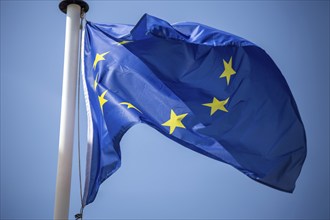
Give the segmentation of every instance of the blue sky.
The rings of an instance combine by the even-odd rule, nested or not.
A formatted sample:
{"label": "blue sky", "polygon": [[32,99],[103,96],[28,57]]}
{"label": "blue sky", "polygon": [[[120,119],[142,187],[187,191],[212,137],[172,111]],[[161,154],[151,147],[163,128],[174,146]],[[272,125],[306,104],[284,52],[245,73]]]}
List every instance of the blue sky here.
{"label": "blue sky", "polygon": [[[168,139],[146,125],[138,125],[129,130],[121,142],[122,154],[122,166],[115,174],[102,184],[95,202],[85,208],[85,219],[128,219],[145,218],[226,219],[230,218],[293,219],[329,219],[329,213],[329,55],[329,1],[147,1],[89,1],[90,10],[87,14],[87,19],[99,23],[120,23],[135,24],[145,12],[173,23],[180,21],[195,21],[238,35],[251,41],[266,50],[280,68],[290,87],[298,105],[307,133],[308,155],[294,193],[290,194],[277,191],[255,182],[231,167],[196,153]],[[57,163],[63,64],[65,24],[65,15],[58,10],[58,1],[1,1],[1,85],[1,186],[0,219],[49,219],[53,217]],[[70,219],[79,211],[80,206],[76,142],[75,144],[73,167]],[[83,97],[80,97],[81,133],[83,167],[85,163],[86,116]]]}

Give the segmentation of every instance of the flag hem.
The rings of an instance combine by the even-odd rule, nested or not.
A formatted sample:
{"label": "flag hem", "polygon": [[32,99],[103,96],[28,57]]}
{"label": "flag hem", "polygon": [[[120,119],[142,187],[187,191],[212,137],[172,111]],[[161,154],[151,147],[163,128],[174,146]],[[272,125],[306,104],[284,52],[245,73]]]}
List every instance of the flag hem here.
{"label": "flag hem", "polygon": [[82,28],[81,53],[81,71],[83,86],[84,95],[86,107],[87,117],[87,145],[86,166],[85,181],[84,192],[85,192],[83,197],[82,206],[85,207],[86,205],[87,198],[88,194],[89,183],[91,170],[92,148],[93,138],[94,133],[93,132],[93,125],[91,112],[91,108],[89,100],[89,95],[87,89],[85,70],[84,60],[85,42],[85,23]]}

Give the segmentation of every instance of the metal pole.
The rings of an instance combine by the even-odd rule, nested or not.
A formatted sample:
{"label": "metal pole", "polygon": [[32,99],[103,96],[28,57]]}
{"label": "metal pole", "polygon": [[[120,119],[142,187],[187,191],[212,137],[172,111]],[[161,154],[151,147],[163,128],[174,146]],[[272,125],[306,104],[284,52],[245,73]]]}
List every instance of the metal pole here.
{"label": "metal pole", "polygon": [[64,63],[63,76],[62,95],[61,114],[60,125],[59,146],[58,165],[56,187],[54,215],[54,219],[68,219],[70,200],[71,177],[72,169],[72,159],[73,145],[74,127],[76,96],[77,74],[78,66],[80,17],[82,9],[87,13],[88,7],[87,3],[81,1],[67,0],[61,2],[59,5],[60,9],[66,14],[66,27],[65,44]]}

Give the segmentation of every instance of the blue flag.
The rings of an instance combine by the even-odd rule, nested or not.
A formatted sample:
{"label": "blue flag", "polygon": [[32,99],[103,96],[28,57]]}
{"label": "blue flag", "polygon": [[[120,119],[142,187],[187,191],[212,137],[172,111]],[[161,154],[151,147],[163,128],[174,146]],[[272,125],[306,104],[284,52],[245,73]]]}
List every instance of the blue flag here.
{"label": "blue flag", "polygon": [[106,25],[87,22],[84,35],[83,78],[88,117],[88,148],[85,190],[83,204],[84,206],[94,201],[101,183],[116,171],[121,165],[120,141],[125,132],[134,124],[143,123],[150,125],[164,135],[188,148],[211,158],[229,164],[254,180],[282,191],[292,192],[306,156],[306,141],[304,127],[295,102],[290,90],[280,71],[266,52],[254,44],[242,38],[198,23],[184,22],[171,25],[165,21],[149,15],[144,15],[136,25]]}

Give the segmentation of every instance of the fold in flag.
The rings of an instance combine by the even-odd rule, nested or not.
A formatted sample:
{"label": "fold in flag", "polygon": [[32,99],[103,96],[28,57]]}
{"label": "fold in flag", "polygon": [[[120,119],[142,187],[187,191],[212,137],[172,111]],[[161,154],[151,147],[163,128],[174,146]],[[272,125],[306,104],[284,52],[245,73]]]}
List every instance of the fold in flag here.
{"label": "fold in flag", "polygon": [[295,102],[290,90],[279,69],[266,52],[254,44],[242,38],[198,23],[184,22],[171,25],[165,21],[145,14],[135,26],[114,24],[108,25],[87,22],[84,35],[83,66],[83,77],[88,119],[88,146],[86,179],[83,206],[93,202],[101,183],[116,171],[121,165],[120,141],[125,132],[134,124],[143,123],[150,125],[164,135],[186,147],[209,157],[231,165],[252,179],[282,191],[292,192],[306,156],[306,143],[304,127]]}

